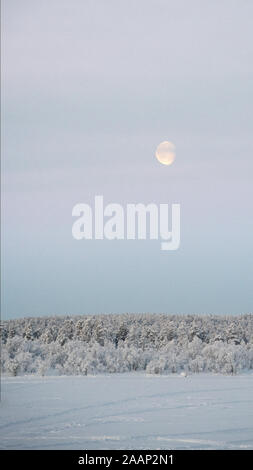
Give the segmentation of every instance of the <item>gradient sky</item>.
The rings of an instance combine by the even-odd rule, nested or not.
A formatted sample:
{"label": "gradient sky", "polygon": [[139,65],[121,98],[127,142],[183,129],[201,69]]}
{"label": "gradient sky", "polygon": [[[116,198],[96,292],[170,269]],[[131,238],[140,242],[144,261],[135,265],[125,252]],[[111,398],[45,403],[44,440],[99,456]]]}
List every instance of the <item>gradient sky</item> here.
{"label": "gradient sky", "polygon": [[[253,3],[248,0],[107,0],[2,0],[2,137],[2,314],[4,318],[59,314],[144,312],[237,314],[252,312],[253,296],[253,161],[253,92]],[[161,252],[159,241],[75,241],[72,237],[72,206],[78,202],[93,203],[96,194],[102,194],[106,203],[181,203],[181,246],[177,252]],[[154,157],[156,147],[162,140],[170,140],[176,144],[177,155],[172,167],[161,166]]]}

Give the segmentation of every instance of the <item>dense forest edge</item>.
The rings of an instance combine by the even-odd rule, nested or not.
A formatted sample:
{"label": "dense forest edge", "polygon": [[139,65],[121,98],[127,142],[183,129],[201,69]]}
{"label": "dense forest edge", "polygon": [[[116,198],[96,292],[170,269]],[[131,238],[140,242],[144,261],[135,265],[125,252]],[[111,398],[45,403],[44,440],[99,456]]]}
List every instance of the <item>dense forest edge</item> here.
{"label": "dense forest edge", "polygon": [[237,316],[144,314],[114,314],[110,315],[49,317],[23,318],[1,322],[1,370],[3,374],[15,376],[27,374],[50,375],[82,375],[104,373],[118,373],[134,371],[144,371],[149,374],[190,373],[209,372],[227,374],[234,374],[253,369],[253,314]]}

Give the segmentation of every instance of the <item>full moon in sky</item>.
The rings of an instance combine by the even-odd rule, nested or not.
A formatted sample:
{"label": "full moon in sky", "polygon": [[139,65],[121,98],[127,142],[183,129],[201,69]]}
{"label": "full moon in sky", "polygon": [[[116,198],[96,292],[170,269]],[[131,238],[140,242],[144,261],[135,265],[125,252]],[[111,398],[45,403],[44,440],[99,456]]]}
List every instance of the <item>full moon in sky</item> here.
{"label": "full moon in sky", "polygon": [[165,165],[171,165],[173,162],[175,158],[175,150],[176,150],[175,146],[172,142],[166,141],[164,141],[159,144],[156,150],[156,157],[159,162]]}

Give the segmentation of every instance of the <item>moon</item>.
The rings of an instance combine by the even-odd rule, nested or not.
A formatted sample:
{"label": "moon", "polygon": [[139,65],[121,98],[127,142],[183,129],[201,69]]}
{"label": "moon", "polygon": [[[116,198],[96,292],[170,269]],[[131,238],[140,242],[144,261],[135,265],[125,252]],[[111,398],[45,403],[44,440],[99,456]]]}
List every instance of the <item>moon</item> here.
{"label": "moon", "polygon": [[171,165],[173,162],[175,158],[175,152],[176,148],[174,144],[173,143],[168,141],[164,141],[159,144],[156,150],[155,154],[158,161],[162,164],[167,165]]}

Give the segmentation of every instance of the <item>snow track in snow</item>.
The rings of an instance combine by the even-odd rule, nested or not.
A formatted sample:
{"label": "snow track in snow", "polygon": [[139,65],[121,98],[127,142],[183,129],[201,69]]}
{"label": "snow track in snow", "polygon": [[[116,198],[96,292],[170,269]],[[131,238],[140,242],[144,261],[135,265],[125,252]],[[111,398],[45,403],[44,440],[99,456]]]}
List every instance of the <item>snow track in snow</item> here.
{"label": "snow track in snow", "polygon": [[253,449],[253,374],[230,376],[203,374],[190,375],[186,380],[181,375],[153,376],[136,373],[91,376],[47,377],[30,376],[10,378],[6,377],[2,378],[2,401],[0,407],[0,445],[2,449],[167,449]]}

